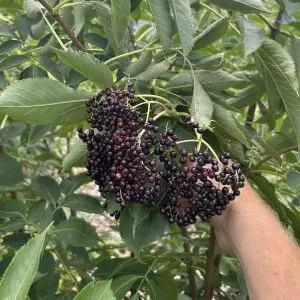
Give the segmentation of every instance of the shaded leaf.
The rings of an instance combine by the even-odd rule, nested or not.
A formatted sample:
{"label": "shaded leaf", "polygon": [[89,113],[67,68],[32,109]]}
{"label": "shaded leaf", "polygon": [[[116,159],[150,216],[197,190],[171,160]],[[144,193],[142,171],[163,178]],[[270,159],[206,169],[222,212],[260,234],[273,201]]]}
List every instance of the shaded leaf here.
{"label": "shaded leaf", "polygon": [[201,49],[213,43],[219,39],[226,34],[228,29],[229,23],[229,21],[227,17],[222,17],[211,24],[207,27],[196,37],[194,42],[193,51]]}
{"label": "shaded leaf", "polygon": [[155,79],[159,77],[161,75],[165,73],[169,70],[171,63],[171,61],[167,60],[165,60],[161,62],[156,64],[151,65],[143,72],[136,76],[137,79],[145,81]]}
{"label": "shaded leaf", "polygon": [[69,244],[75,246],[83,246],[92,247],[98,245],[99,239],[97,235],[94,227],[82,219],[76,218],[71,218],[61,222],[50,232],[53,234],[59,239],[62,244]]}
{"label": "shaded leaf", "polygon": [[17,66],[23,63],[28,60],[28,57],[24,55],[12,55],[0,61],[0,71],[6,70]]}
{"label": "shaded leaf", "polygon": [[47,200],[51,203],[55,205],[58,200],[59,200],[61,192],[60,187],[56,181],[52,178],[48,176],[39,176],[35,178],[33,182],[33,186],[34,186],[38,195],[43,199]]}
{"label": "shaded leaf", "polygon": [[139,279],[143,278],[143,276],[135,275],[124,275],[126,276],[121,276],[113,280],[112,284],[112,288],[117,299],[123,299],[125,295]]}
{"label": "shaded leaf", "polygon": [[300,188],[300,173],[296,171],[289,171],[287,174],[286,179],[288,184],[292,189],[299,190]]}
{"label": "shaded leaf", "polygon": [[300,145],[300,121],[299,117],[300,111],[299,86],[296,76],[295,65],[288,51],[275,41],[271,40],[265,40],[262,46],[254,54],[257,62],[265,72],[269,75],[282,99],[295,131],[299,147]]}
{"label": "shaded leaf", "polygon": [[39,67],[35,65],[32,65],[25,69],[20,73],[19,80],[22,80],[28,78],[49,77],[48,76],[48,74],[44,70]]}
{"label": "shaded leaf", "polygon": [[0,299],[8,299],[23,300],[26,296],[37,272],[40,258],[44,245],[46,234],[48,230],[46,228],[43,232],[32,239],[23,247],[18,251],[6,270],[0,283]]}
{"label": "shaded leaf", "polygon": [[20,217],[24,216],[27,210],[27,206],[22,202],[18,200],[6,200],[0,202],[0,216],[1,218],[10,217]]}
{"label": "shaded leaf", "polygon": [[12,40],[9,40],[5,42],[3,42],[0,46],[0,55],[2,55],[15,49],[19,47],[20,47],[20,42],[16,40],[10,39]]}
{"label": "shaded leaf", "polygon": [[141,55],[139,59],[127,67],[125,73],[129,74],[132,77],[134,77],[143,72],[148,67],[152,60],[153,55],[151,51],[147,51],[147,52]]}
{"label": "shaded leaf", "polygon": [[87,156],[87,145],[81,141],[77,141],[72,147],[70,153],[67,154],[63,160],[63,170],[66,171],[72,168],[73,167],[84,166]]}
{"label": "shaded leaf", "polygon": [[16,184],[22,182],[24,178],[23,176],[22,167],[20,163],[16,161],[13,157],[0,153],[0,186],[11,186]]}
{"label": "shaded leaf", "polygon": [[72,194],[74,195],[69,195],[62,204],[63,207],[67,207],[72,209],[89,213],[100,214],[104,212],[103,206],[102,206],[97,198],[88,195],[82,194]]}
{"label": "shaded leaf", "polygon": [[111,71],[108,66],[101,62],[96,58],[90,54],[82,52],[76,51],[71,50],[65,51],[56,50],[59,58],[62,62],[87,78],[96,84],[103,89],[108,88],[112,86],[113,80]]}

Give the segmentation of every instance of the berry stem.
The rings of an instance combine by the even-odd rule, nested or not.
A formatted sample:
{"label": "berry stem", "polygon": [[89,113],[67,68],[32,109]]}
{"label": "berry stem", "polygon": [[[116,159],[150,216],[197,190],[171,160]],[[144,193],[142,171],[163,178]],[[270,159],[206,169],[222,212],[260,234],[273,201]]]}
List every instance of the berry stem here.
{"label": "berry stem", "polygon": [[213,291],[212,284],[213,266],[213,262],[216,245],[216,238],[214,232],[213,226],[211,225],[210,239],[207,254],[207,260],[205,277],[204,284],[204,300],[210,300],[212,299]]}
{"label": "berry stem", "polygon": [[172,103],[170,101],[163,97],[157,95],[143,94],[139,94],[141,95],[136,95],[137,98],[142,98],[140,99],[147,98],[152,98],[157,99],[163,101],[168,104],[173,108],[174,107]]}
{"label": "berry stem", "polygon": [[140,99],[143,99],[145,102],[140,103],[132,107],[134,109],[140,106],[147,104],[157,104],[161,105],[164,109],[167,109],[165,105],[160,102],[156,101],[149,101],[143,98]]}
{"label": "berry stem", "polygon": [[[186,265],[187,267],[187,271],[189,278],[191,292],[191,296],[192,300],[198,300],[197,293],[196,276],[195,271],[192,264],[193,264],[191,257],[189,256],[191,253],[191,246],[189,242],[184,242],[184,245],[183,243],[185,253],[188,255],[186,259],[187,261]],[[181,227],[181,233],[184,238],[188,240],[189,240],[189,237],[187,229],[185,227]]]}
{"label": "berry stem", "polygon": [[202,143],[209,149],[216,159],[220,165],[222,165],[221,161],[220,161],[218,156],[215,152],[213,148],[204,140],[202,140]]}
{"label": "berry stem", "polygon": [[192,140],[188,140],[178,141],[177,144],[180,144],[193,142],[197,143],[200,141],[196,139],[190,139]]}
{"label": "berry stem", "polygon": [[1,129],[3,129],[4,128],[8,118],[8,115],[5,115],[1,123],[0,128]]}

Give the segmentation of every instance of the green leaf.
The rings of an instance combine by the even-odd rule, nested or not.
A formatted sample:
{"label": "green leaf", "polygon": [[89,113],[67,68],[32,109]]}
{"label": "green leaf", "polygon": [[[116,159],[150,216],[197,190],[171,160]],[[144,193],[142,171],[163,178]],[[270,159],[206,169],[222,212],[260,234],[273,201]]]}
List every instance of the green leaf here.
{"label": "green leaf", "polygon": [[117,299],[115,298],[111,289],[111,280],[109,281],[100,281],[92,282],[87,285],[75,296],[74,300],[113,300]]}
{"label": "green leaf", "polygon": [[[85,22],[85,13],[83,5],[81,6],[74,6],[73,10],[74,18],[74,27],[76,36],[78,36],[78,35],[84,26]],[[73,0],[74,3],[79,2],[81,1],[79,0]]]}
{"label": "green leaf", "polygon": [[164,293],[163,293],[161,288],[154,280],[146,278],[148,279],[146,279],[148,286],[151,299],[152,300],[166,300],[168,299]]}
{"label": "green leaf", "polygon": [[14,83],[5,90],[0,96],[0,108],[2,112],[11,116],[16,119],[35,124],[64,124],[81,122],[86,119],[85,107],[85,103],[91,95],[89,92],[83,91],[75,91],[72,89],[57,81],[43,78],[38,79],[27,79]]}
{"label": "green leaf", "polygon": [[49,58],[45,56],[39,56],[36,58],[37,60],[45,70],[46,70],[58,80],[62,82],[63,80],[62,74],[59,71],[56,66],[55,62]]}
{"label": "green leaf", "polygon": [[35,188],[38,195],[43,199],[47,200],[51,203],[55,205],[58,200],[59,200],[61,192],[60,188],[57,182],[52,178],[48,176],[39,176],[34,179],[33,184],[34,188]]}
{"label": "green leaf", "polygon": [[245,56],[247,56],[257,50],[262,44],[266,36],[264,30],[255,22],[244,18],[240,18],[240,22],[239,23],[241,30],[243,34],[243,44],[244,48]]}
{"label": "green leaf", "polygon": [[104,50],[106,49],[108,44],[108,40],[101,35],[94,33],[86,33],[84,36],[84,38],[86,42],[98,47]]}
{"label": "green leaf", "polygon": [[296,71],[299,83],[300,81],[300,59],[299,55],[300,49],[300,39],[294,36],[292,36],[291,39],[291,43],[289,48],[289,52],[290,52],[292,56],[296,66]]}
{"label": "green leaf", "polygon": [[260,48],[254,54],[257,62],[265,72],[269,75],[282,99],[295,131],[299,148],[300,146],[300,121],[299,117],[300,111],[299,85],[296,76],[295,65],[288,51],[275,41],[271,40],[266,40]]}
{"label": "green leaf", "polygon": [[18,200],[6,200],[0,202],[0,216],[1,218],[12,217],[20,217],[24,216],[27,210],[27,206],[22,202]]}
{"label": "green leaf", "polygon": [[89,213],[100,214],[104,212],[104,210],[98,199],[95,197],[83,194],[72,194],[74,195],[69,195],[62,204],[62,206],[67,207],[72,209]]}
{"label": "green leaf", "polygon": [[85,220],[77,218],[71,218],[61,222],[53,229],[51,233],[55,235],[59,239],[61,243],[76,246],[92,247],[98,245],[99,239],[96,233],[95,228],[85,221]]}
{"label": "green leaf", "polygon": [[0,299],[9,299],[20,300],[24,300],[34,279],[38,269],[40,257],[43,249],[46,235],[48,229],[43,231],[43,232],[32,239],[24,246],[18,251],[6,270],[2,279],[0,283]]}
{"label": "green leaf", "polygon": [[[148,217],[144,219],[136,225],[135,219],[130,213],[129,207],[123,211],[121,215],[119,229],[121,236],[129,249],[133,251],[137,254],[139,253],[140,247],[147,243],[151,242],[160,238],[160,237],[164,232],[167,225],[167,221],[165,217],[157,213],[157,211],[153,211]],[[152,230],[148,231],[150,227]]]}
{"label": "green leaf", "polygon": [[177,288],[176,283],[170,271],[161,271],[156,273],[154,278],[153,278],[152,282],[155,282],[156,286],[158,286],[160,291],[161,297],[165,300],[176,300],[177,298]]}
{"label": "green leaf", "polygon": [[93,2],[93,7],[100,18],[106,37],[109,41],[115,53],[116,54],[120,54],[121,51],[119,46],[116,43],[112,30],[112,14],[110,6],[104,3],[98,2]]}
{"label": "green leaf", "polygon": [[90,54],[82,52],[70,50],[66,51],[56,50],[58,56],[61,61],[66,65],[73,69],[87,78],[96,84],[103,89],[111,87],[113,82],[112,73],[108,66],[101,62],[96,58]]}
{"label": "green leaf", "polygon": [[267,9],[263,0],[210,0],[210,2],[222,8],[226,9],[233,10],[246,14],[250,13],[269,12]]}
{"label": "green leaf", "polygon": [[130,12],[131,5],[130,0],[112,0],[111,3],[111,13],[112,31],[115,42],[120,48],[124,48],[122,46],[122,42],[123,42],[127,35],[128,29],[128,20]]}
{"label": "green leaf", "polygon": [[251,105],[256,103],[260,100],[264,93],[265,92],[261,89],[257,85],[251,84],[249,86],[243,89],[239,90],[235,96],[226,100],[227,103],[237,108],[243,108]]}
{"label": "green leaf", "polygon": [[143,276],[135,275],[124,275],[126,276],[121,276],[113,280],[112,287],[112,288],[117,299],[123,299],[125,295],[132,287],[137,281],[143,278]]}
{"label": "green leaf", "polygon": [[209,96],[203,88],[198,79],[196,78],[195,77],[194,84],[194,88],[193,99],[191,105],[191,114],[192,118],[200,124],[205,127],[209,125],[213,112],[214,109],[213,104]]}
{"label": "green leaf", "polygon": [[0,186],[11,186],[19,183],[23,181],[24,177],[23,176],[22,167],[20,163],[16,161],[13,157],[11,157],[2,153],[0,153]]}
{"label": "green leaf", "polygon": [[67,154],[63,160],[63,170],[65,171],[69,170],[73,167],[83,166],[84,165],[87,158],[87,145],[81,141],[77,141],[72,147],[70,153]]}
{"label": "green leaf", "polygon": [[35,65],[32,65],[25,69],[20,73],[19,80],[22,80],[28,78],[49,77],[48,76],[48,74],[44,70],[39,67]]}
{"label": "green leaf", "polygon": [[14,30],[7,24],[3,22],[0,22],[0,36],[3,36],[14,37]]}
{"label": "green leaf", "polygon": [[300,173],[296,171],[289,171],[287,174],[286,179],[288,184],[292,189],[299,190],[300,188]]}
{"label": "green leaf", "polygon": [[289,224],[289,221],[286,215],[283,204],[281,203],[276,194],[274,186],[265,178],[259,175],[252,175],[251,178],[259,188],[262,195],[267,202],[273,210],[275,210],[279,217],[281,221],[282,222],[287,225]]}
{"label": "green leaf", "polygon": [[3,42],[0,46],[0,55],[2,55],[15,49],[19,47],[20,47],[20,42],[16,40],[10,39],[12,40],[9,40],[5,42]]}
{"label": "green leaf", "polygon": [[153,55],[151,51],[147,51],[146,53],[142,54],[140,58],[136,61],[127,67],[125,73],[130,75],[131,77],[135,77],[139,74],[143,72],[148,67],[152,60]]}
{"label": "green leaf", "polygon": [[171,63],[171,61],[167,60],[165,60],[161,62],[156,64],[151,65],[143,72],[136,76],[136,79],[145,81],[155,79],[167,72],[169,70]]}
{"label": "green leaf", "polygon": [[194,42],[194,36],[195,30],[194,30],[192,10],[191,9],[189,0],[169,0],[169,3],[172,10],[177,28],[179,35],[184,55],[187,56],[191,50]]}
{"label": "green leaf", "polygon": [[271,113],[266,107],[260,99],[258,102],[258,105],[260,109],[263,119],[265,120],[269,127],[269,129],[270,131],[274,129],[276,124],[276,120],[274,114]]}
{"label": "green leaf", "polygon": [[25,125],[22,123],[13,123],[1,129],[0,130],[0,144],[2,144],[2,145],[15,138],[21,135],[22,133],[25,129]]}
{"label": "green leaf", "polygon": [[219,126],[228,133],[228,135],[235,139],[239,141],[243,144],[248,147],[249,145],[247,139],[243,133],[237,126],[237,124],[231,112],[227,110],[221,106],[217,104],[214,104],[214,109],[213,118],[216,122],[217,126]]}
{"label": "green leaf", "polygon": [[61,188],[64,194],[69,195],[76,191],[78,188],[84,184],[89,182],[90,180],[90,178],[85,174],[87,173],[80,173],[80,174],[63,179],[62,183],[61,184]]}
{"label": "green leaf", "polygon": [[[206,91],[217,91],[225,89],[231,87],[235,84],[244,82],[244,80],[237,77],[225,71],[221,70],[210,71],[208,70],[195,70],[194,73],[196,77],[202,85]],[[180,89],[190,91],[192,91],[194,84],[193,74],[189,71],[183,71],[171,78],[168,84],[167,89]]]}
{"label": "green leaf", "polygon": [[171,17],[169,4],[168,0],[148,0],[148,1],[151,11],[155,24],[158,36],[163,47],[164,51],[166,51],[170,49],[172,45],[173,25],[173,21]]}
{"label": "green leaf", "polygon": [[0,61],[0,71],[6,70],[17,66],[23,63],[28,60],[28,57],[24,55],[12,55]]}
{"label": "green leaf", "polygon": [[[0,231],[7,232],[13,232],[22,229],[26,224],[25,220],[22,218],[16,218],[11,220],[10,220],[3,224],[0,224]],[[1,214],[1,210],[0,212]]]}
{"label": "green leaf", "polygon": [[148,270],[148,265],[140,262],[136,259],[131,257],[128,257],[124,258],[114,258],[101,261],[97,266],[97,270],[93,273],[93,276],[102,280],[110,278],[116,278],[120,276],[129,275],[144,275]]}
{"label": "green leaf", "polygon": [[229,24],[229,21],[227,17],[222,17],[211,24],[206,28],[196,37],[194,42],[193,51],[201,49],[213,43],[222,37],[227,33]]}

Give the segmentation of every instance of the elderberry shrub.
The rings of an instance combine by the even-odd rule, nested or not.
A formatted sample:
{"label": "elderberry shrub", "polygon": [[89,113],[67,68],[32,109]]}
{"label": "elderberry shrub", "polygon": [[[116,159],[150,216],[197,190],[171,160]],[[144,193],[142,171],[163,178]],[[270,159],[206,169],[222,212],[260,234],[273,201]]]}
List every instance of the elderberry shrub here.
{"label": "elderberry shrub", "polygon": [[[120,211],[116,211],[112,214],[118,219],[122,210],[123,210],[127,203],[132,202],[140,203],[146,205],[155,205],[155,198],[160,192],[160,185],[161,177],[156,168],[155,160],[150,159],[151,148],[157,143],[156,134],[158,130],[153,119],[149,119],[146,125],[141,113],[132,108],[135,103],[134,89],[130,84],[127,90],[122,91],[117,86],[106,90],[91,98],[86,104],[86,109],[90,116],[87,121],[91,124],[91,128],[88,132],[84,132],[80,127],[78,133],[80,139],[87,144],[88,154],[87,167],[87,175],[92,177],[96,185],[99,185],[99,191],[104,198],[109,193],[113,193],[116,201],[120,206]],[[141,143],[139,135],[143,129],[143,141]]]}
{"label": "elderberry shrub", "polygon": [[[221,164],[207,153],[200,153],[197,151],[190,155],[186,149],[180,149],[176,142],[178,138],[174,131],[170,130],[162,135],[160,142],[161,147],[155,151],[164,166],[163,178],[168,182],[169,189],[160,212],[167,217],[170,223],[177,223],[178,226],[185,226],[196,223],[196,218],[199,217],[203,222],[216,215],[221,215],[226,208],[229,202],[234,200],[236,196],[240,195],[239,189],[244,187],[245,177],[240,169],[241,165],[238,163],[233,163],[229,166],[230,155],[227,153],[219,157]],[[201,127],[194,123],[193,127],[197,129]]]}

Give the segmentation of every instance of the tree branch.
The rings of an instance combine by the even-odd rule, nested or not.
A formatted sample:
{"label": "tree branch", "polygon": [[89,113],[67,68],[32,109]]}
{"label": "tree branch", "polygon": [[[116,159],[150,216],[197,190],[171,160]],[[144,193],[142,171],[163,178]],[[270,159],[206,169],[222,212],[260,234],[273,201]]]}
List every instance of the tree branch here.
{"label": "tree branch", "polygon": [[[197,300],[197,291],[196,280],[195,271],[192,266],[192,260],[188,255],[187,260],[187,271],[189,279],[191,292],[191,296],[192,300]],[[191,247],[190,243],[186,242],[182,245],[184,245],[184,249],[185,253],[190,254],[191,252]],[[184,227],[181,228],[181,233],[184,238],[189,239],[188,232],[186,228]]]}
{"label": "tree branch", "polygon": [[204,300],[211,300],[213,295],[212,280],[214,261],[214,256],[216,245],[216,239],[213,227],[211,224],[210,238],[208,250],[207,255],[207,262],[205,275],[204,286]]}
{"label": "tree branch", "polygon": [[74,33],[66,24],[59,13],[55,13],[53,9],[46,1],[47,0],[38,0],[43,6],[51,15],[60,25],[64,31],[70,38],[79,50],[86,52],[87,50],[77,38]]}
{"label": "tree branch", "polygon": [[258,105],[254,104],[252,105],[248,108],[245,124],[246,127],[251,128],[252,126],[253,121],[254,119],[256,108],[256,106]]}
{"label": "tree branch", "polygon": [[263,164],[274,157],[274,155],[278,154],[279,155],[295,150],[299,149],[298,148],[298,145],[294,145],[289,147],[288,147],[281,150],[273,154],[268,155],[262,159],[259,163],[253,166],[252,170],[256,170]]}

